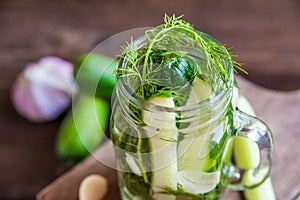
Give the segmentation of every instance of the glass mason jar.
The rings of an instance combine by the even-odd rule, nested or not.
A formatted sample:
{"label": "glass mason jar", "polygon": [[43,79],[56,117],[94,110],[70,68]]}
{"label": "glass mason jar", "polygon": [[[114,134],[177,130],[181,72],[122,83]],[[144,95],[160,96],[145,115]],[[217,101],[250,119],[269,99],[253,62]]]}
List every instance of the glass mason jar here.
{"label": "glass mason jar", "polygon": [[[222,189],[226,187],[231,189],[240,190],[256,186],[264,181],[269,175],[271,164],[272,139],[270,130],[263,122],[240,111],[232,104],[233,88],[233,83],[229,81],[224,85],[216,71],[208,67],[204,54],[194,49],[190,48],[188,52],[198,57],[197,65],[202,67],[198,85],[189,83],[185,86],[178,89],[183,91],[185,87],[189,87],[189,99],[201,99],[201,101],[193,101],[187,100],[183,106],[174,106],[173,98],[169,96],[155,97],[151,101],[136,95],[130,84],[128,77],[124,78],[119,77],[116,86],[112,108],[111,127],[111,137],[115,150],[120,188],[122,199],[147,199],[167,200],[210,199],[219,199]],[[142,37],[132,43],[133,48],[139,49],[146,45],[146,38]],[[208,98],[202,97],[204,85],[211,88],[211,93]],[[233,69],[225,62],[227,72],[233,80]],[[232,148],[234,141],[242,144],[241,150]],[[219,43],[210,36],[202,33],[206,39]],[[122,60],[120,64],[121,69],[125,65]]]}

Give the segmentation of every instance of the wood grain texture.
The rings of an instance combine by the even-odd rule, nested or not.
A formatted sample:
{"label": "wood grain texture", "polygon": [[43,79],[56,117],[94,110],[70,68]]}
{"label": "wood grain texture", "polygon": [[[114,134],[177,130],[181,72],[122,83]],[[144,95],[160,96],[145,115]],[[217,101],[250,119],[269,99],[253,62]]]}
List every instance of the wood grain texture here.
{"label": "wood grain texture", "polygon": [[[238,78],[241,93],[245,95],[252,105],[257,114],[257,117],[268,124],[273,133],[275,148],[273,165],[271,174],[271,178],[273,182],[276,195],[279,200],[289,200],[296,196],[300,190],[299,173],[300,175],[300,158],[298,154],[300,138],[299,124],[300,120],[300,90],[291,92],[279,92],[265,89],[241,78]],[[109,195],[104,199],[119,199],[117,186],[116,171],[115,171],[99,162],[98,159],[103,160],[103,156],[112,163],[114,158],[111,144],[106,143],[105,146],[101,147],[94,155],[99,158],[90,157],[75,167],[41,191],[38,195],[38,200],[45,200],[64,199],[65,195],[68,195],[68,199],[73,200],[78,198],[77,193],[80,182],[84,177],[91,173],[99,173],[109,178]],[[221,199],[236,200],[240,199],[238,192],[226,192]],[[109,162],[106,159],[105,163]]]}

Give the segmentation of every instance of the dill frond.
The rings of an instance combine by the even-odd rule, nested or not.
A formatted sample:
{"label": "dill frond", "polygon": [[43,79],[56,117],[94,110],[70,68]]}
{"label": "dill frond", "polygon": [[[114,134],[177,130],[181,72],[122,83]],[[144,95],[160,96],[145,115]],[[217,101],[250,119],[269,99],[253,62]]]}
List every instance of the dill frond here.
{"label": "dill frond", "polygon": [[[175,15],[170,16],[164,15],[164,24],[163,24],[145,32],[145,47],[141,49],[137,49],[133,47],[133,42],[128,43],[126,47],[122,47],[121,61],[125,63],[125,66],[119,66],[117,73],[117,77],[127,77],[131,76],[131,82],[135,77],[137,80],[130,83],[133,84],[147,85],[147,87],[139,89],[141,97],[145,97],[146,88],[153,91],[158,91],[160,87],[156,84],[160,81],[156,74],[161,73],[167,73],[164,68],[172,58],[183,58],[188,57],[190,61],[187,63],[190,65],[196,65],[197,60],[191,56],[188,56],[189,48],[198,48],[202,51],[206,61],[207,68],[218,72],[219,76],[224,84],[228,87],[228,83],[234,83],[230,74],[231,71],[237,72],[237,70],[247,73],[242,67],[242,64],[234,60],[235,55],[233,55],[225,45],[222,45],[210,38],[205,34],[196,30],[187,22],[182,19],[183,16],[176,17]],[[172,88],[169,88],[170,92],[173,93]],[[164,88],[164,92],[166,90],[164,86],[160,86]],[[195,77],[186,77],[190,79]],[[200,66],[192,66],[196,68]],[[231,68],[228,71],[227,67]]]}

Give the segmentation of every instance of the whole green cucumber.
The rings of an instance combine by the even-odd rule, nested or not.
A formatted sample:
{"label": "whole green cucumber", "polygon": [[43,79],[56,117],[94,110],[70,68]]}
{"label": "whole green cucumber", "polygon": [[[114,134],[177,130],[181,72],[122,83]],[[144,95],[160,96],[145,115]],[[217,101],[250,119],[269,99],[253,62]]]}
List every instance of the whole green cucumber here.
{"label": "whole green cucumber", "polygon": [[96,98],[82,93],[78,96],[77,100],[73,106],[72,110],[69,111],[63,121],[59,130],[56,142],[56,151],[59,157],[65,160],[72,161],[78,161],[86,156],[99,145],[103,138],[104,137],[109,118],[110,108],[109,104],[105,101],[99,98]]}
{"label": "whole green cucumber", "polygon": [[117,61],[111,58],[98,54],[86,54],[88,55],[83,55],[77,59],[74,63],[74,77],[76,82],[79,86],[80,91],[84,92],[90,95],[102,98],[110,101],[111,96],[116,83],[114,72],[118,65]]}

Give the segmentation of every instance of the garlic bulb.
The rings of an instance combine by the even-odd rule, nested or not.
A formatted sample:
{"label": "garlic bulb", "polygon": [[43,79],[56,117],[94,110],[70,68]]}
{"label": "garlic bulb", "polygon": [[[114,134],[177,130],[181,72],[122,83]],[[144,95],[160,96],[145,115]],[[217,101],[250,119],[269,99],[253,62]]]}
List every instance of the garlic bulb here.
{"label": "garlic bulb", "polygon": [[50,56],[42,58],[38,63],[29,64],[21,74],[17,78],[12,88],[12,98],[15,108],[19,114],[31,121],[36,122],[40,122],[52,120],[59,116],[68,106],[70,102],[74,86],[73,67],[71,63],[57,57]]}

